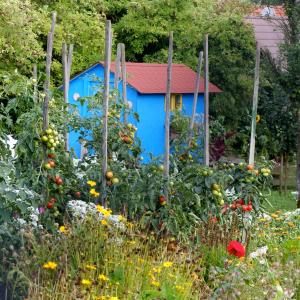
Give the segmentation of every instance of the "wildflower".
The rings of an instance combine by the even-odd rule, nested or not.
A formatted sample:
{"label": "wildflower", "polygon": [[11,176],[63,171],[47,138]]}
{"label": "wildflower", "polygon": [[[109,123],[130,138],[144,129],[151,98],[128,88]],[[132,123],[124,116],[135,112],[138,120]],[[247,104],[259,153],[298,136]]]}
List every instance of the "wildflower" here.
{"label": "wildflower", "polygon": [[112,296],[108,299],[111,300],[119,300],[119,298],[115,296]]}
{"label": "wildflower", "polygon": [[124,216],[120,215],[119,214],[118,219],[120,222],[126,222],[126,218]]}
{"label": "wildflower", "polygon": [[96,270],[96,267],[93,265],[86,265],[86,267],[85,265],[86,269],[91,270]]}
{"label": "wildflower", "polygon": [[100,194],[101,193],[97,192],[93,187],[90,191],[90,194],[94,196],[94,197],[98,197]]}
{"label": "wildflower", "polygon": [[259,123],[261,119],[261,117],[258,113],[256,116],[256,123]]}
{"label": "wildflower", "polygon": [[184,287],[180,285],[176,285],[175,287],[178,292],[183,292],[184,291]]}
{"label": "wildflower", "polygon": [[82,279],[81,282],[82,285],[86,286],[90,286],[92,283],[92,281],[88,279]]}
{"label": "wildflower", "polygon": [[108,224],[107,220],[103,219],[102,221],[101,219],[101,223],[103,226],[107,226]]}
{"label": "wildflower", "polygon": [[278,215],[273,213],[272,215],[271,213],[271,217],[275,219],[278,218]]}
{"label": "wildflower", "polygon": [[156,280],[153,280],[149,283],[152,283],[150,284],[156,287],[160,287],[160,283]]}
{"label": "wildflower", "polygon": [[53,270],[57,268],[57,263],[50,261],[46,263],[43,265],[44,270],[45,269],[49,269]]}
{"label": "wildflower", "polygon": [[287,223],[289,227],[293,228],[297,226],[292,222],[289,222]]}
{"label": "wildflower", "polygon": [[231,241],[227,247],[227,249],[228,253],[237,257],[240,258],[245,256],[245,249],[243,245],[237,241]]}
{"label": "wildflower", "polygon": [[250,253],[249,257],[252,258],[256,258],[266,254],[268,249],[268,246],[266,246],[258,248],[255,252]]}
{"label": "wildflower", "polygon": [[88,183],[87,184],[92,187],[96,186],[96,182],[91,180],[90,180],[86,182]]}
{"label": "wildflower", "polygon": [[151,270],[155,273],[161,273],[161,268],[159,267],[155,268],[155,267]]}
{"label": "wildflower", "polygon": [[59,232],[63,233],[67,233],[68,231],[66,227],[64,226],[60,226],[59,228]]}
{"label": "wildflower", "polygon": [[106,209],[102,206],[101,205],[97,205],[96,207],[98,211],[99,212],[106,218],[110,216],[112,212],[110,209]]}
{"label": "wildflower", "polygon": [[100,274],[98,277],[99,280],[105,281],[109,281],[109,278],[103,274]]}
{"label": "wildflower", "polygon": [[172,267],[173,263],[174,262],[170,262],[168,261],[163,263],[163,267],[167,268]]}

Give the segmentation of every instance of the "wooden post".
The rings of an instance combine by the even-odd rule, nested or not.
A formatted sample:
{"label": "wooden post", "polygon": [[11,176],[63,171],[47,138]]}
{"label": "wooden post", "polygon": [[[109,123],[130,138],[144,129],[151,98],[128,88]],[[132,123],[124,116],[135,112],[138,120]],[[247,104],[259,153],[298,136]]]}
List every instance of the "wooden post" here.
{"label": "wooden post", "polygon": [[[114,89],[117,90],[118,90],[118,86],[120,75],[120,69],[121,53],[121,45],[122,44],[118,43],[117,48],[117,55],[115,63],[115,70],[114,85]],[[118,95],[117,93],[116,99],[118,99]]]}
{"label": "wooden post", "polygon": [[204,164],[205,166],[209,166],[210,155],[209,152],[209,70],[208,49],[208,34],[206,34],[205,37],[204,47],[205,59],[205,84],[204,105],[205,112],[204,117],[204,127],[205,131],[204,144]]}
{"label": "wooden post", "polygon": [[169,169],[169,161],[170,139],[170,107],[171,89],[172,67],[173,45],[173,32],[170,32],[169,37],[168,63],[167,72],[167,76],[166,97],[166,102],[165,123],[165,145],[164,166],[164,178],[166,182],[165,183],[164,193],[166,201],[168,201],[168,191]]}
{"label": "wooden post", "polygon": [[106,182],[107,162],[107,158],[108,152],[107,154],[108,123],[108,112],[109,90],[110,71],[111,57],[111,46],[112,42],[111,35],[111,21],[107,19],[106,23],[105,38],[105,61],[104,80],[103,103],[103,130],[102,153],[102,190],[101,197],[102,205],[106,207]]}
{"label": "wooden post", "polygon": [[296,169],[297,187],[298,194],[297,199],[297,208],[300,208],[300,109],[298,109],[298,128],[297,145],[297,164]]}
{"label": "wooden post", "polygon": [[124,124],[127,124],[128,120],[128,115],[127,111],[128,107],[126,89],[126,84],[127,86],[126,77],[126,68],[125,51],[125,45],[123,44],[121,44],[121,62],[122,80],[122,96],[123,102],[125,106],[124,119]]}
{"label": "wooden post", "polygon": [[47,47],[46,68],[46,77],[44,87],[44,91],[45,95],[43,109],[43,130],[45,130],[48,128],[49,122],[48,116],[49,102],[50,97],[49,93],[50,85],[50,78],[51,68],[52,58],[53,44],[54,34],[56,19],[56,12],[52,12],[52,20],[51,29],[47,37]]}
{"label": "wooden post", "polygon": [[288,174],[288,155],[289,154],[285,153],[284,158],[284,193],[286,196],[287,192],[287,188]]}
{"label": "wooden post", "polygon": [[197,68],[197,72],[195,84],[195,89],[194,93],[193,106],[191,119],[190,126],[190,139],[189,143],[190,145],[193,135],[193,131],[195,119],[196,111],[197,107],[197,103],[199,91],[200,80],[202,63],[203,59],[203,53],[201,50],[199,53],[199,56]]}
{"label": "wooden post", "polygon": [[[72,43],[69,47],[69,50],[65,42],[62,45],[62,58],[63,74],[63,78],[64,96],[64,100],[66,104],[69,102],[68,99],[69,86],[71,69],[72,61],[73,47]],[[68,151],[69,138],[68,137],[68,131],[66,130],[64,134],[65,138],[65,150]]]}
{"label": "wooden post", "polygon": [[255,161],[254,157],[255,155],[255,144],[256,128],[256,124],[257,106],[258,100],[259,80],[260,60],[260,48],[257,44],[256,54],[255,75],[254,85],[253,100],[252,116],[251,133],[250,144],[249,163],[250,165],[254,165]]}
{"label": "wooden post", "polygon": [[283,157],[283,153],[281,153],[280,156],[280,194],[282,194],[283,190],[283,169],[284,171],[283,167],[284,163]]}
{"label": "wooden post", "polygon": [[33,99],[34,103],[37,103],[38,101],[38,81],[37,70],[37,66],[35,63],[33,66],[33,81],[34,79],[33,88]]}

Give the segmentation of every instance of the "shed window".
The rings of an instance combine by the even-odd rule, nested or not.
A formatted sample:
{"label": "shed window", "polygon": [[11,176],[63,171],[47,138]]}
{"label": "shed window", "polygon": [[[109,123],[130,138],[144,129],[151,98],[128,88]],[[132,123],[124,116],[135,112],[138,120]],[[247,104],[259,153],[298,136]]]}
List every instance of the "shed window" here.
{"label": "shed window", "polygon": [[[173,111],[181,111],[182,109],[182,94],[171,94],[170,105],[170,110]],[[166,102],[166,98],[165,96],[165,100]],[[166,108],[166,105],[165,106]]]}

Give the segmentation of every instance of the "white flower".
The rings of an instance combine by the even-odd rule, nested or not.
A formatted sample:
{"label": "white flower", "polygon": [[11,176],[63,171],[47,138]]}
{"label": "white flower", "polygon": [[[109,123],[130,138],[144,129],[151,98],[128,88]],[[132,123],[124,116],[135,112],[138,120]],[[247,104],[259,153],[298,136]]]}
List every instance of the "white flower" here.
{"label": "white flower", "polygon": [[259,248],[254,252],[250,253],[249,257],[251,258],[255,258],[260,257],[266,254],[268,249],[268,246],[264,246]]}

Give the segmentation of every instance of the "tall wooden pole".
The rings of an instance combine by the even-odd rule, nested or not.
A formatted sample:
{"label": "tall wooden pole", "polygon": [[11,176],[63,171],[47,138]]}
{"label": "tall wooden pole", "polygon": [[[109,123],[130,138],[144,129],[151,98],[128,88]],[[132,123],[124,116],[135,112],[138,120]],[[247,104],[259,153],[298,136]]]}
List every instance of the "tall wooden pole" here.
{"label": "tall wooden pole", "polygon": [[167,72],[167,76],[166,97],[166,102],[165,123],[165,145],[164,166],[164,177],[166,184],[164,189],[164,193],[166,201],[168,200],[168,191],[169,169],[169,162],[170,140],[170,107],[171,89],[172,67],[173,45],[173,32],[170,32],[169,37],[168,63]]}
{"label": "tall wooden pole", "polygon": [[45,95],[43,109],[43,130],[45,130],[48,128],[49,122],[48,109],[49,111],[49,101],[50,97],[49,93],[50,85],[50,77],[52,60],[53,44],[54,37],[54,33],[56,21],[56,12],[52,12],[52,20],[51,29],[47,37],[47,47],[46,68],[46,77],[44,87],[44,91]]}
{"label": "tall wooden pole", "polygon": [[254,165],[255,159],[254,161],[255,151],[255,146],[256,126],[256,122],[257,108],[258,100],[259,80],[260,59],[260,48],[257,44],[256,54],[255,73],[254,87],[253,98],[252,119],[251,130],[250,147],[249,160],[249,164]]}
{"label": "tall wooden pole", "polygon": [[[121,45],[122,44],[118,43],[117,48],[117,55],[115,63],[115,70],[114,85],[114,89],[117,90],[118,90],[118,86],[120,75],[120,69],[121,53]],[[116,99],[118,99],[118,95],[117,93]]]}
{"label": "tall wooden pole", "polygon": [[107,157],[108,153],[107,148],[108,148],[107,144],[108,132],[108,111],[109,89],[110,72],[111,56],[111,46],[112,42],[111,33],[111,21],[107,19],[106,23],[105,38],[105,61],[104,80],[103,103],[103,130],[102,153],[102,190],[101,197],[102,205],[106,207],[106,183],[107,161]]}
{"label": "tall wooden pole", "polygon": [[38,101],[38,81],[37,70],[37,66],[35,63],[33,66],[33,81],[34,79],[33,88],[33,99],[34,103],[37,103]]}
{"label": "tall wooden pole", "polygon": [[[69,47],[64,42],[62,45],[62,55],[63,75],[63,80],[64,96],[64,100],[67,105],[69,103],[68,98],[69,86],[71,69],[72,61],[73,47],[72,43]],[[68,145],[69,143],[68,132],[66,128],[64,135],[65,137],[65,150],[68,151]]]}
{"label": "tall wooden pole", "polygon": [[297,198],[297,208],[300,208],[300,109],[298,109],[298,129],[297,146],[297,166],[296,170],[297,186],[298,195]]}
{"label": "tall wooden pole", "polygon": [[126,68],[125,51],[125,45],[123,44],[121,44],[121,61],[122,79],[122,96],[123,102],[125,106],[124,119],[124,124],[127,124],[128,120],[128,115],[127,111],[128,107],[126,89],[126,84],[127,86],[126,77]]}
{"label": "tall wooden pole", "polygon": [[197,75],[195,83],[195,89],[194,93],[193,106],[191,119],[190,126],[190,138],[189,145],[191,141],[193,136],[193,131],[195,119],[196,112],[197,106],[198,97],[199,91],[200,82],[201,70],[203,59],[203,52],[201,51],[200,50],[199,55],[197,69]]}
{"label": "tall wooden pole", "polygon": [[205,91],[204,96],[204,127],[205,131],[204,142],[204,164],[205,166],[209,166],[209,160],[210,156],[209,151],[209,70],[208,49],[208,36],[206,33],[205,38],[204,44],[205,62],[205,78],[204,87]]}

